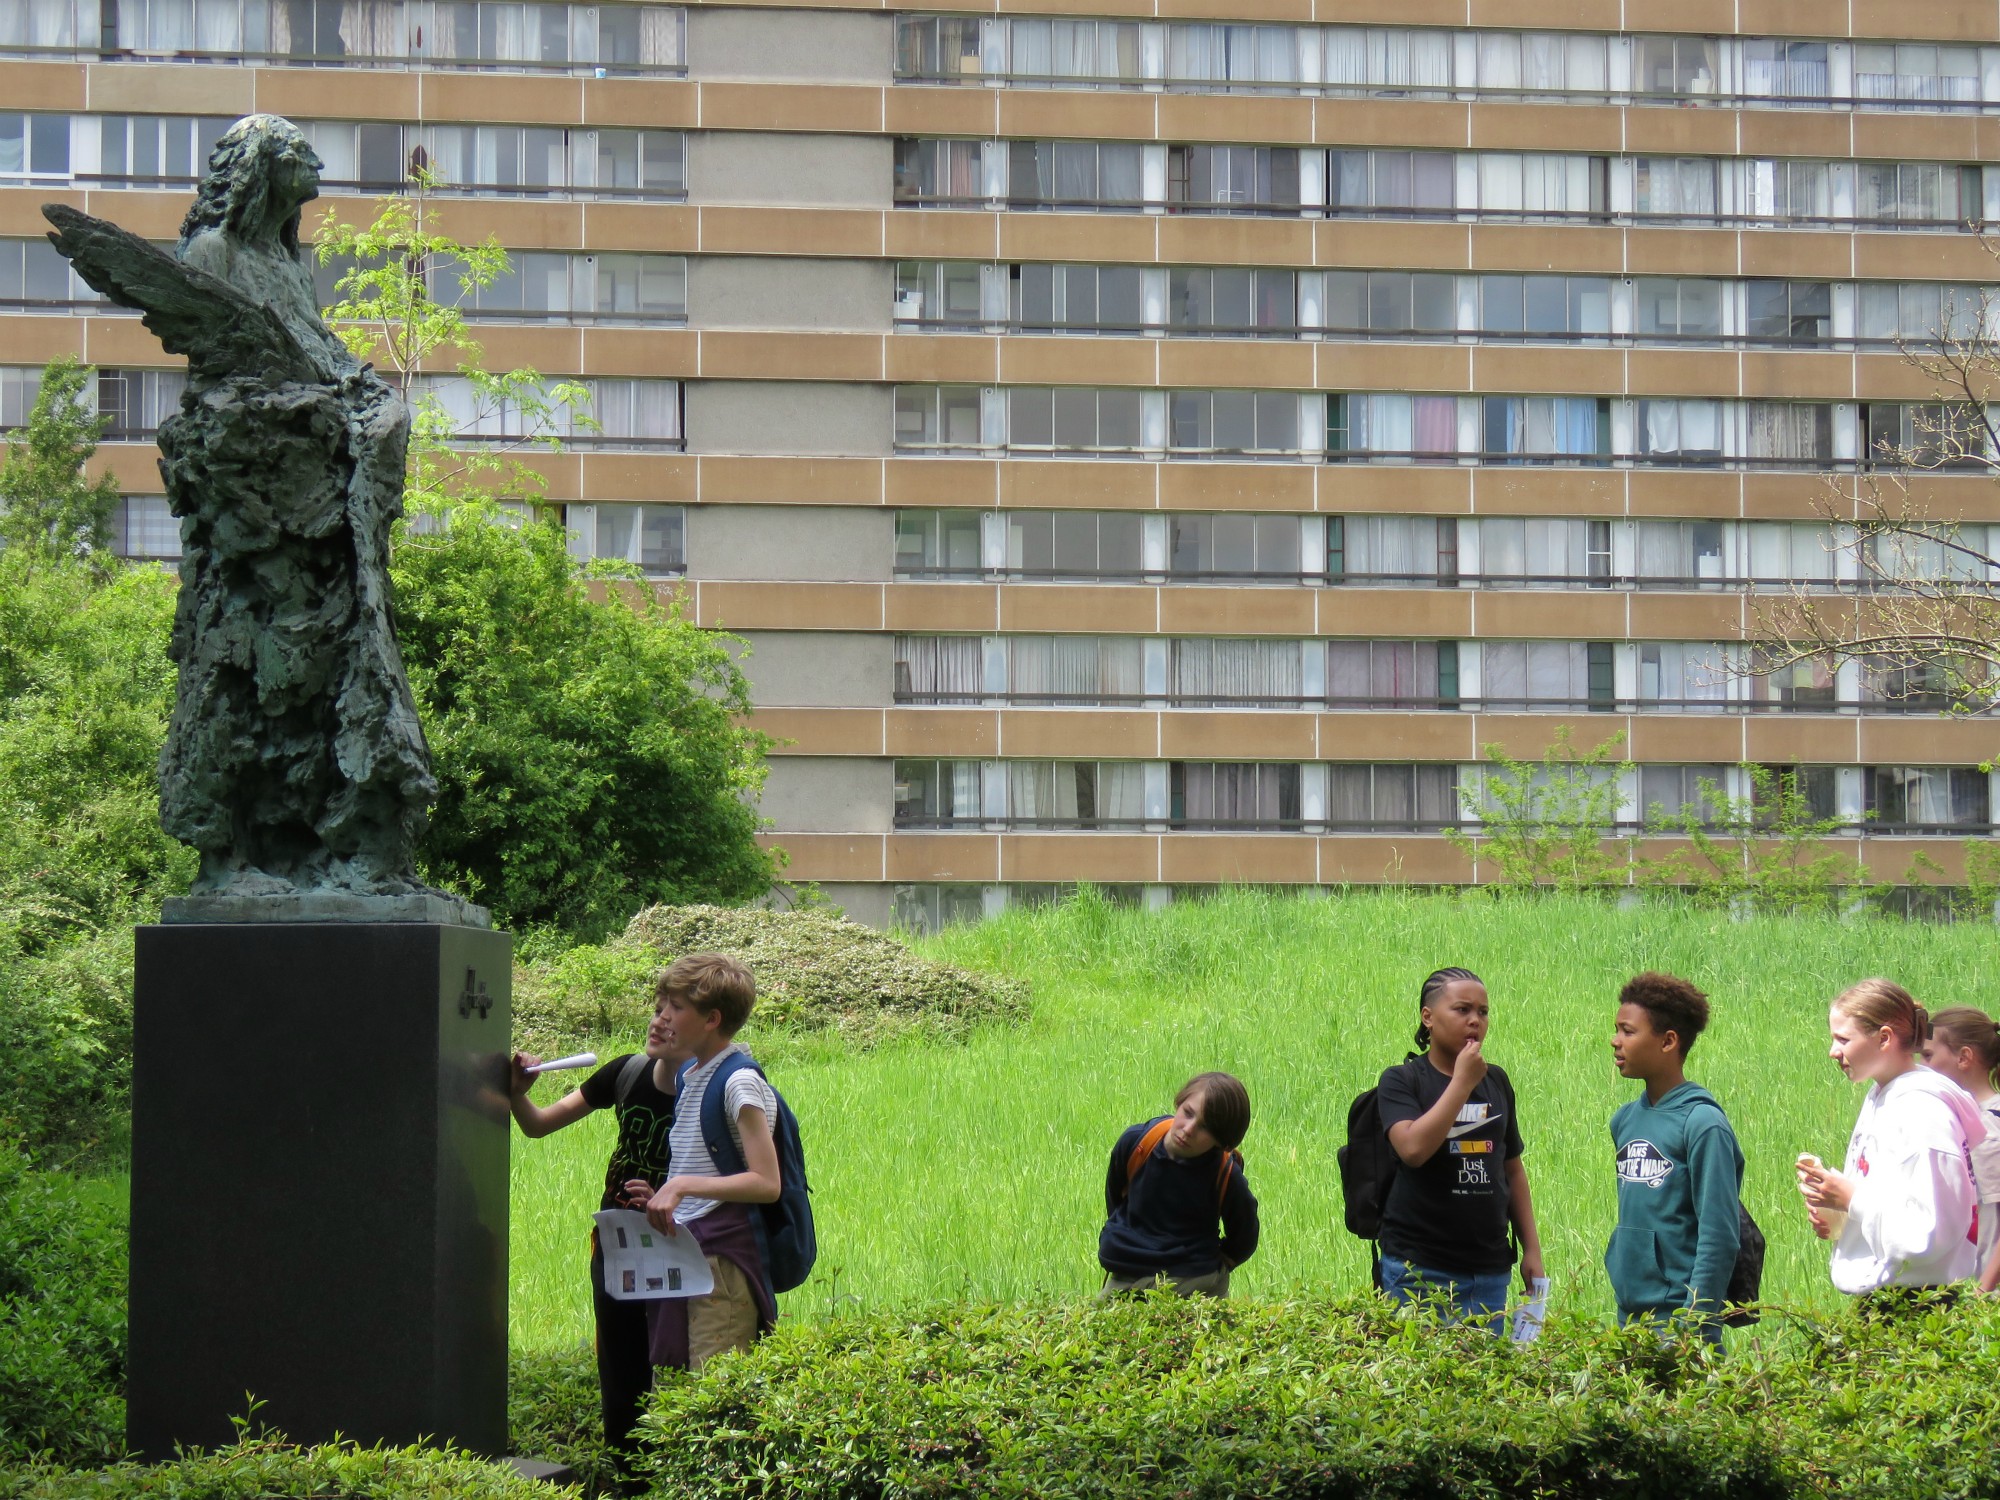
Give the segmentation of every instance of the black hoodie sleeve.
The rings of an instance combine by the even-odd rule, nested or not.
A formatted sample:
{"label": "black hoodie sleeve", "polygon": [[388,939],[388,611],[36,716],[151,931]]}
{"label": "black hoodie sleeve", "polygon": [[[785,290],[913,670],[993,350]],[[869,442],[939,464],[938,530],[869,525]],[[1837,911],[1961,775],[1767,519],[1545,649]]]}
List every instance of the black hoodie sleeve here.
{"label": "black hoodie sleeve", "polygon": [[1127,1128],[1120,1136],[1112,1148],[1107,1175],[1105,1195],[1107,1219],[1113,1214],[1125,1197],[1129,1184],[1130,1156],[1149,1124],[1139,1124]]}
{"label": "black hoodie sleeve", "polygon": [[1223,1235],[1221,1247],[1225,1265],[1232,1269],[1248,1261],[1257,1249],[1260,1231],[1258,1204],[1248,1185],[1245,1171],[1240,1160],[1225,1192],[1221,1208]]}

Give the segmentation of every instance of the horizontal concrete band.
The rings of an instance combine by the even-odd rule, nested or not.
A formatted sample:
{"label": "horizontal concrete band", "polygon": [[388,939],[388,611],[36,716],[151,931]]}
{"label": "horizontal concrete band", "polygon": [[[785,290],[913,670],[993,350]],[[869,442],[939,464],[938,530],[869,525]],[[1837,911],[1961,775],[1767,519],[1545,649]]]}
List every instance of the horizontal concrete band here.
{"label": "horizontal concrete band", "polygon": [[[1438,834],[1031,834],[1019,833],[779,834],[766,836],[791,856],[785,878],[796,881],[985,883],[1004,881],[1197,884],[1467,883],[1495,879],[1491,864],[1475,864]],[[1939,868],[1927,878],[1944,884],[1964,877],[1961,839],[1883,837],[1827,840],[1829,849],[1863,861],[1875,880],[1903,881],[1920,853]],[[1638,853],[1657,858],[1674,846],[1666,841],[1644,841]]]}
{"label": "horizontal concrete band", "polygon": [[1315,714],[1268,710],[1175,710],[920,708],[768,708],[760,708],[750,723],[781,741],[773,753],[787,757],[992,759],[1282,761],[1471,763],[1493,746],[1518,759],[1539,759],[1567,724],[1579,749],[1623,735],[1615,757],[1648,764],[1981,765],[1993,758],[1989,724],[1919,715],[1846,716],[1801,714],[1726,715],[1571,713],[1526,714],[1375,711]]}
{"label": "horizontal concrete band", "polygon": [[[474,327],[490,368],[533,368],[547,375],[883,383],[1198,388],[1681,397],[1692,396],[1831,401],[1932,399],[1937,381],[1896,353],[1687,350],[1402,343],[1330,338],[1323,340],[881,334],[808,331],[561,327],[481,324]],[[184,362],[162,354],[157,340],[133,317],[9,317],[8,360],[31,365],[69,354],[101,367],[176,367]],[[455,364],[440,354],[432,365],[448,372]]]}
{"label": "horizontal concrete band", "polygon": [[[1025,89],[772,79],[608,78],[490,74],[477,70],[257,66],[189,68],[178,64],[0,59],[0,95],[20,109],[214,115],[280,111],[302,119],[483,122],[541,125],[909,136],[958,136],[1556,151],[1669,155],[1775,155],[1965,160],[1990,159],[2000,138],[2000,119],[1969,112],[1925,113],[1827,107],[1739,108],[1715,105],[1593,104],[1504,100],[1469,102],[1097,89]],[[888,71],[893,41],[885,25],[879,46],[883,73]]]}

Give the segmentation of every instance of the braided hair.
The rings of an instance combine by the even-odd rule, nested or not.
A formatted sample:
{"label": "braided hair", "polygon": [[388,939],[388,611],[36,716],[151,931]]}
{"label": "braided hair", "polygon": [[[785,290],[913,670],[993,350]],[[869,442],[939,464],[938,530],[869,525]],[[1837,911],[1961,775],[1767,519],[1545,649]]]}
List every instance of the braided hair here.
{"label": "braided hair", "polygon": [[[1475,972],[1463,967],[1446,967],[1434,971],[1424,979],[1420,987],[1419,1008],[1430,1005],[1435,996],[1452,982],[1467,981],[1483,985],[1484,981]],[[1413,1037],[1419,1054],[1428,1052],[1431,1046],[1431,1035],[1429,1027],[1420,1021]]]}

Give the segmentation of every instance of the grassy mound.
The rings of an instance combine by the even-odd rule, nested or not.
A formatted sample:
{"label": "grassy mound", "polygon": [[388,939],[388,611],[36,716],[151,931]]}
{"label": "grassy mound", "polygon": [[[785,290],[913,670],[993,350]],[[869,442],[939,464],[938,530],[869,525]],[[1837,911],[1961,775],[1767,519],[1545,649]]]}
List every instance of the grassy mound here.
{"label": "grassy mound", "polygon": [[1021,1021],[1028,1012],[1027,984],[1020,980],[969,971],[919,957],[894,937],[824,913],[698,906],[656,907],[638,913],[623,934],[603,945],[574,949],[547,963],[525,966],[515,973],[515,1032],[521,1046],[545,1052],[561,1051],[587,1038],[638,1033],[651,1014],[653,981],[659,970],[688,952],[720,951],[744,960],[756,975],[759,997],[753,1025],[758,1029],[831,1032],[856,1049],[869,1049],[892,1037],[917,1034],[933,1040],[959,1041],[984,1020]]}

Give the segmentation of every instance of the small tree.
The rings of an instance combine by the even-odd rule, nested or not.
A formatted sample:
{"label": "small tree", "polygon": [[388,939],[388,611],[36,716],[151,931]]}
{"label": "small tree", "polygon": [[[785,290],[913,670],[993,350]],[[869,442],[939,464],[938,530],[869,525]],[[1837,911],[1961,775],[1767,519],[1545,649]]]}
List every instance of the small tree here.
{"label": "small tree", "polygon": [[1476,829],[1446,829],[1446,838],[1469,857],[1494,867],[1497,887],[1575,892],[1622,884],[1625,859],[1613,840],[1621,806],[1620,775],[1632,767],[1611,757],[1624,738],[1621,732],[1581,752],[1573,745],[1570,725],[1560,723],[1550,745],[1538,761],[1516,759],[1494,744],[1483,747],[1489,766],[1459,794],[1463,812],[1479,821]]}
{"label": "small tree", "polygon": [[111,419],[96,413],[88,394],[94,373],[73,356],[64,356],[45,366],[37,397],[25,427],[7,438],[4,462],[0,460],[0,543],[32,560],[87,558],[101,565],[112,553],[111,519],[120,497],[115,481],[107,474],[91,481],[84,471]]}
{"label": "small tree", "polygon": [[1636,862],[1637,883],[1653,891],[1678,893],[1706,906],[1766,913],[1839,912],[1877,890],[1864,862],[1828,847],[1827,840],[1845,826],[1843,818],[1816,816],[1795,772],[1750,763],[1741,767],[1753,790],[1748,798],[1732,797],[1708,778],[1700,779],[1695,803],[1672,810],[1647,810],[1646,834],[1678,841],[1661,859]]}

